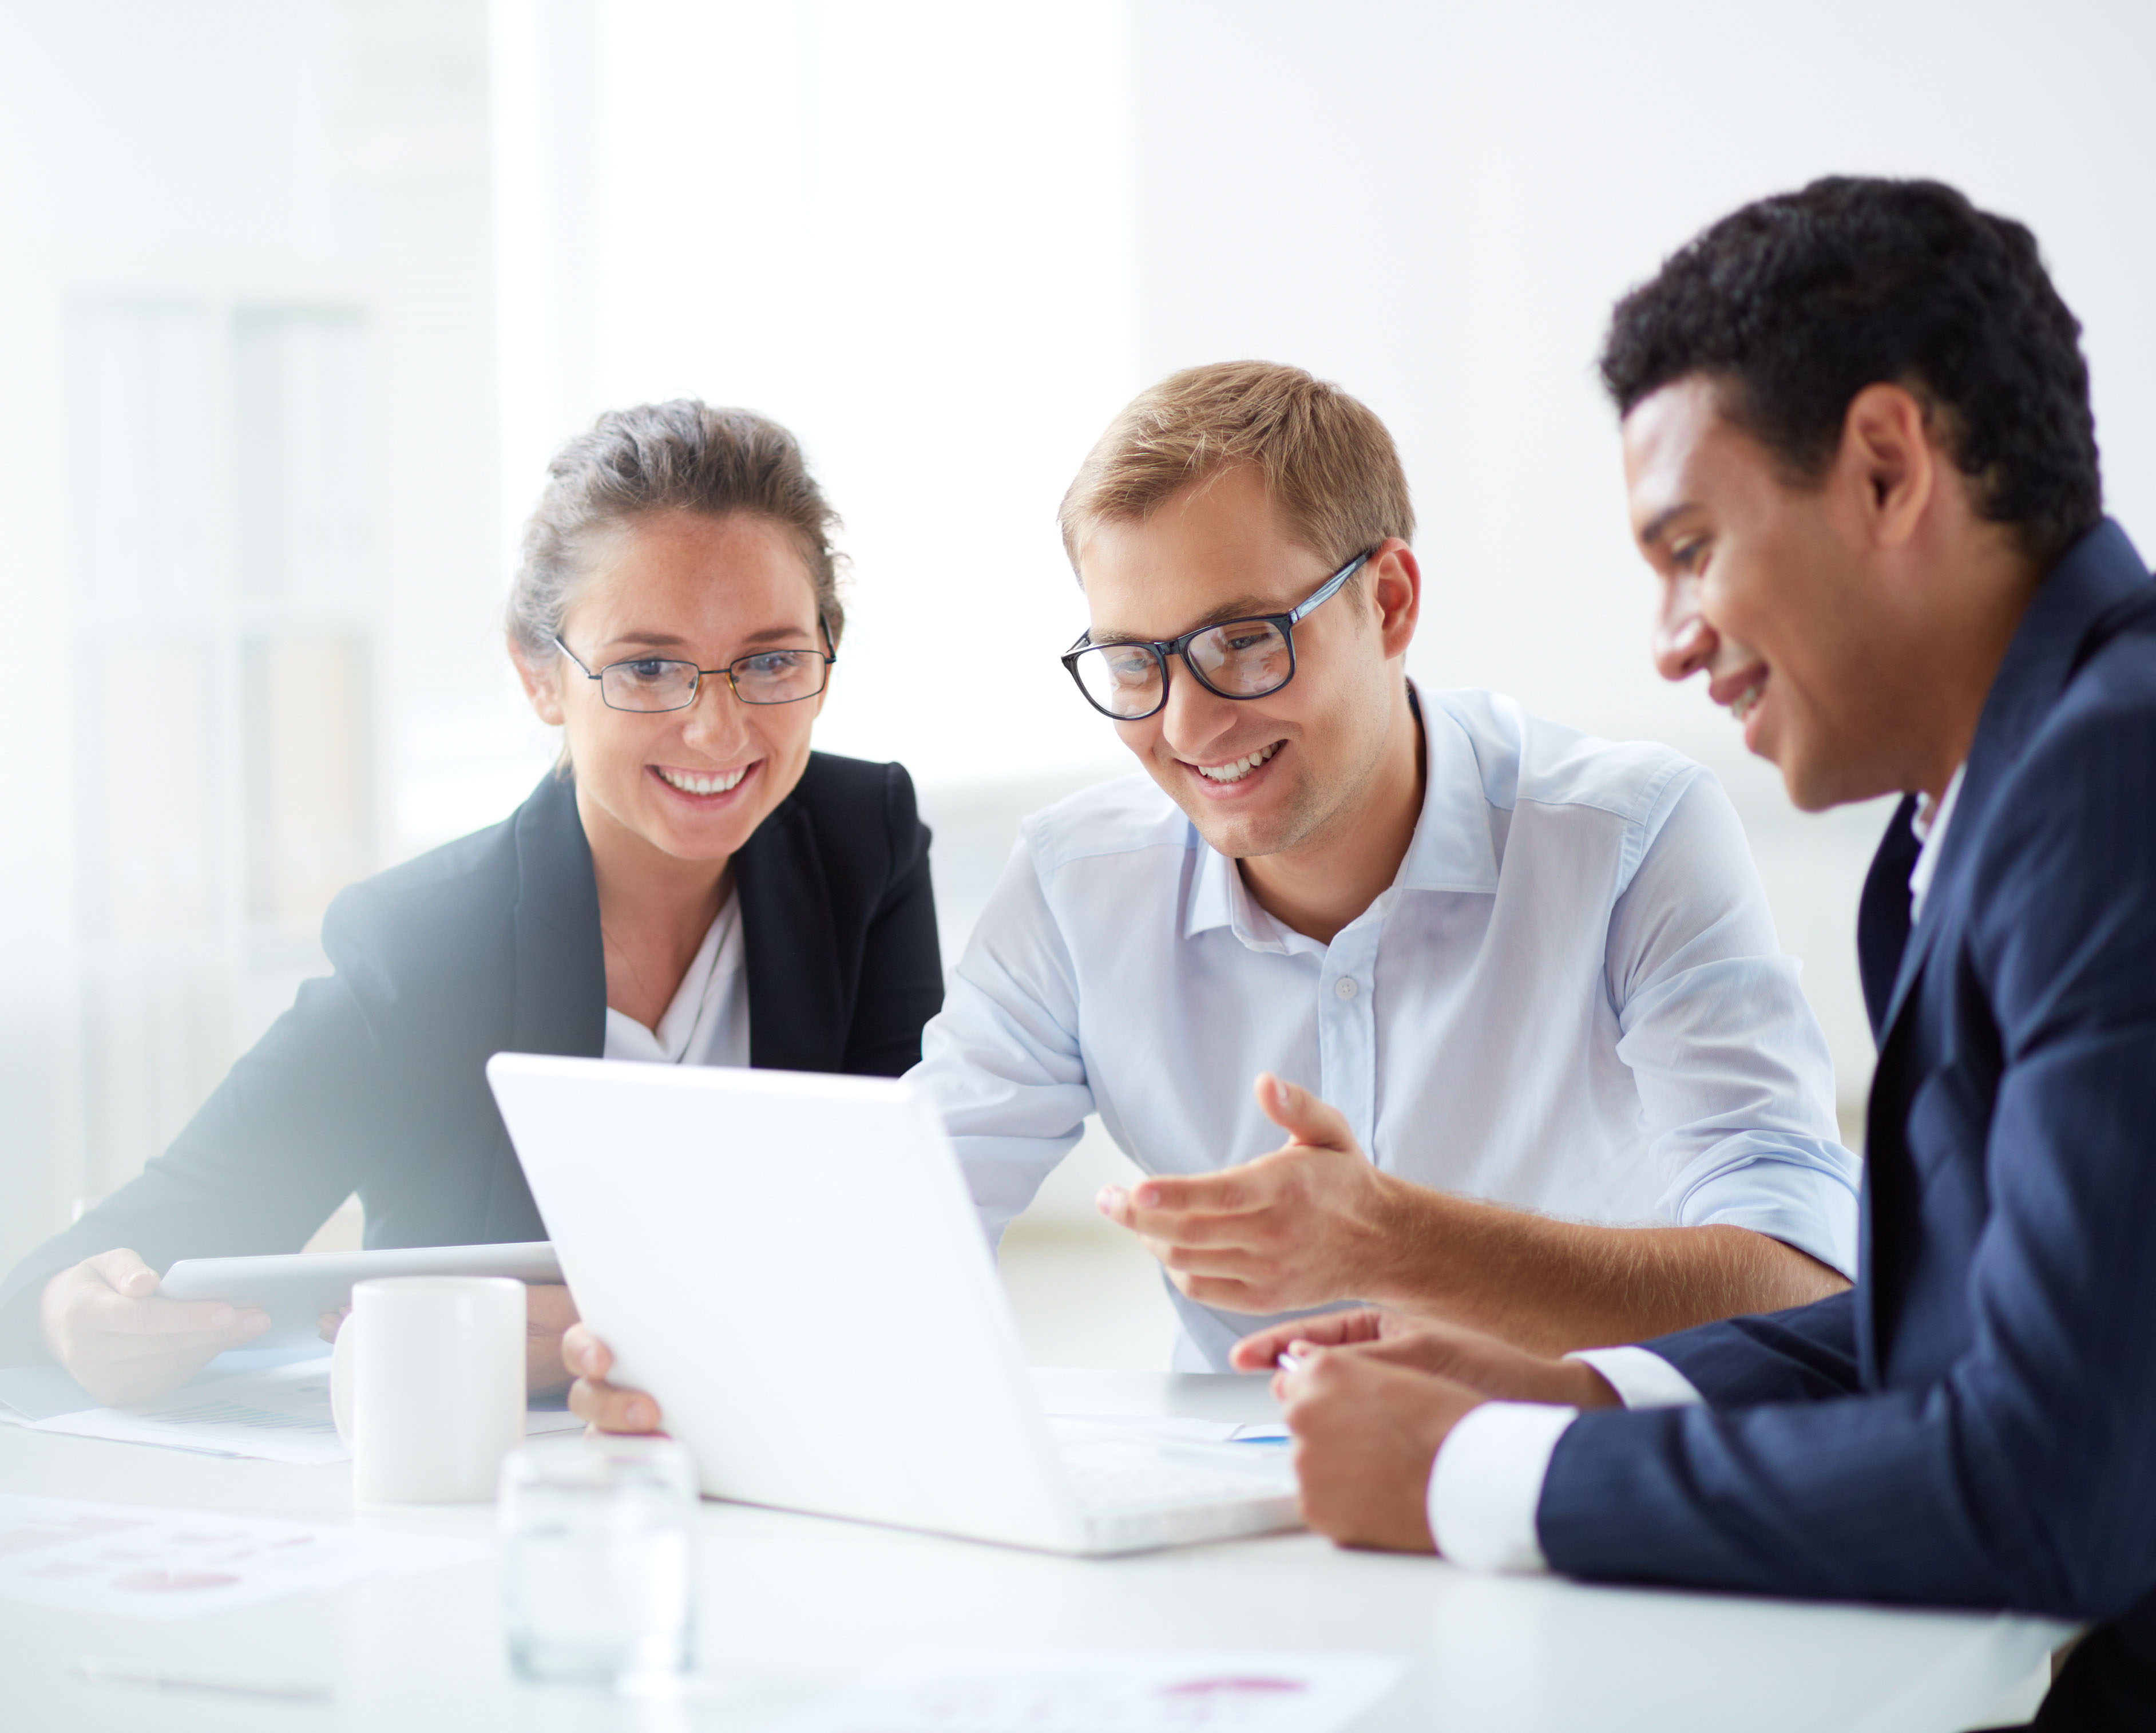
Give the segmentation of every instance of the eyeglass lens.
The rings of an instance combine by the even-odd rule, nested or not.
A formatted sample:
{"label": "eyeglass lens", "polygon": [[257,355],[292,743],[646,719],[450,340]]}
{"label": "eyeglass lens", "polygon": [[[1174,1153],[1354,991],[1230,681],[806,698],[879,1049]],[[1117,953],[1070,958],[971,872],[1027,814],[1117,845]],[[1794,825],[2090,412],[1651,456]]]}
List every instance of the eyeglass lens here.
{"label": "eyeglass lens", "polygon": [[[641,659],[608,666],[601,672],[602,696],[610,707],[623,710],[651,712],[684,708],[695,701],[700,673],[694,663],[663,659]],[[821,654],[808,651],[778,651],[742,658],[730,667],[737,696],[749,704],[785,704],[814,696],[824,687],[828,664]]]}
{"label": "eyeglass lens", "polygon": [[[1186,661],[1207,686],[1226,696],[1259,697],[1279,689],[1291,676],[1291,659],[1287,637],[1270,621],[1253,620],[1228,623],[1196,635],[1185,648]],[[1091,700],[1111,716],[1136,718],[1151,713],[1162,704],[1163,665],[1148,645],[1111,644],[1089,647],[1079,654],[1073,664]]]}

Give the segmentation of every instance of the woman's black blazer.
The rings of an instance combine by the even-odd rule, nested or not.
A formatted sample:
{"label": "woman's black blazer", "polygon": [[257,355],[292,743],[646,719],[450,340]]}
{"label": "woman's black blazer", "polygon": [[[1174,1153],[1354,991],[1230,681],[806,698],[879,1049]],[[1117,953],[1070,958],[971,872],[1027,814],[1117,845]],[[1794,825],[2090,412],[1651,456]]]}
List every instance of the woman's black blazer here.
{"label": "woman's black blazer", "polygon": [[[321,936],[335,974],[303,984],[292,1006],[234,1068],[162,1158],[29,1257],[0,1286],[0,1365],[38,1357],[35,1297],[51,1274],[100,1250],[129,1247],[161,1271],[177,1258],[296,1250],[354,1190],[363,1201],[369,1247],[521,1242],[546,1235],[483,1072],[495,1052],[595,1057],[603,1053],[607,995],[593,868],[569,778],[549,775],[508,820],[349,887],[331,904]],[[929,838],[903,768],[814,753],[795,789],[735,856],[750,1010],[752,1065],[803,1071],[897,1075],[918,1060],[922,1026],[942,1004],[942,978],[929,870]]]}

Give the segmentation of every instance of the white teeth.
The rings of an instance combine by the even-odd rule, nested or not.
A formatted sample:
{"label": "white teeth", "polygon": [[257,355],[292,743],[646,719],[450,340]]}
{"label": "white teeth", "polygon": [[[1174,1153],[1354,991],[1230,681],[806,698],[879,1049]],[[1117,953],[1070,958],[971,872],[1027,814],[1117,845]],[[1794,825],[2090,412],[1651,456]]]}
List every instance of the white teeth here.
{"label": "white teeth", "polygon": [[700,776],[660,768],[658,774],[670,784],[684,791],[696,795],[706,795],[726,792],[737,785],[749,767],[744,766],[738,769],[708,776]]}
{"label": "white teeth", "polygon": [[1763,678],[1738,696],[1730,707],[1732,716],[1741,724],[1745,721],[1760,698],[1765,683]]}
{"label": "white teeth", "polygon": [[1223,764],[1213,766],[1194,766],[1199,774],[1216,783],[1232,783],[1240,779],[1273,755],[1281,743],[1276,742],[1241,759]]}

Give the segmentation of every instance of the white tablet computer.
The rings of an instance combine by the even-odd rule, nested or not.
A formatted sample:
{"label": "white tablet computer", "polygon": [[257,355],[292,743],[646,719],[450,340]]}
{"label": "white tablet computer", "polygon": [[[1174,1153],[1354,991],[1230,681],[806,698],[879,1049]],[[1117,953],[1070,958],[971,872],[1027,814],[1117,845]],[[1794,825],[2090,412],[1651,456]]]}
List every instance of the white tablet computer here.
{"label": "white tablet computer", "polygon": [[543,1242],[382,1249],[341,1253],[298,1253],[180,1260],[164,1273],[159,1295],[180,1300],[221,1300],[269,1312],[270,1326],[252,1345],[274,1346],[301,1344],[317,1338],[319,1316],[347,1304],[353,1283],[379,1277],[412,1275],[507,1276],[533,1283],[559,1283],[562,1278],[552,1244]]}

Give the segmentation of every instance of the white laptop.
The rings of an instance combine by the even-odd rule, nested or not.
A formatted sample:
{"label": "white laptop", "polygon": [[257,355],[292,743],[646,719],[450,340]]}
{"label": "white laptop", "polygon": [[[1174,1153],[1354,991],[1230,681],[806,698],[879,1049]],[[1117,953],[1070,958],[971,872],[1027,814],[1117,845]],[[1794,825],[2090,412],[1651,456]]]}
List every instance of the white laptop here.
{"label": "white laptop", "polygon": [[1052,1421],[1040,1411],[988,1247],[938,1116],[908,1084],[880,1079],[497,1054],[487,1073],[579,1312],[617,1355],[617,1381],[654,1393],[670,1432],[692,1452],[706,1493],[725,1499],[1070,1553],[1114,1554],[1296,1527],[1293,1468],[1282,1446],[1185,1441],[1151,1432]]}

